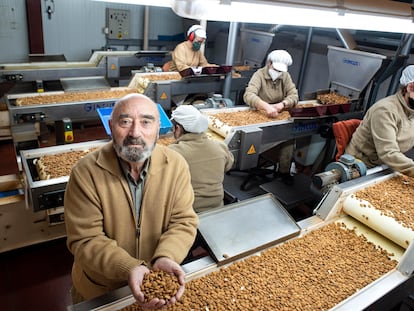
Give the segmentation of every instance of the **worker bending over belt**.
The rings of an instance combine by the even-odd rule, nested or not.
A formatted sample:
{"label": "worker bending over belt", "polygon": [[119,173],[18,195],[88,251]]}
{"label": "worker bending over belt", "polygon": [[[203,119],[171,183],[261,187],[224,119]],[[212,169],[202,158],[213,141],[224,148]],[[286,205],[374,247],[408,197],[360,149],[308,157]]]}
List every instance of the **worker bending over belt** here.
{"label": "worker bending over belt", "polygon": [[387,97],[379,101],[369,108],[361,123],[353,134],[350,142],[346,148],[345,152],[364,162],[368,168],[384,164],[396,171],[414,178],[414,160],[403,154],[414,148],[414,65],[410,65],[403,70],[400,80],[401,87],[395,94]]}
{"label": "worker bending over belt", "polygon": [[[298,102],[298,92],[288,71],[288,66],[292,65],[292,58],[288,52],[284,50],[275,50],[268,54],[266,65],[254,73],[249,82],[243,97],[244,101],[251,107],[256,109],[269,117],[276,118],[282,110],[293,108]],[[285,183],[291,184],[293,181],[290,171],[294,148],[294,140],[289,140],[281,143],[267,152],[269,156],[263,155],[266,157],[271,157],[273,162],[279,163],[278,171],[280,176]]]}
{"label": "worker bending over belt", "polygon": [[229,151],[227,145],[220,141],[209,138],[206,134],[208,127],[208,119],[203,115],[194,106],[188,105],[182,105],[173,110],[171,119],[173,124],[174,136],[177,140],[175,143],[169,145],[170,148],[180,153],[186,160],[190,168],[191,180],[195,195],[194,208],[197,213],[200,212],[223,206],[224,191],[223,186],[224,175],[232,166],[234,162],[233,154]]}

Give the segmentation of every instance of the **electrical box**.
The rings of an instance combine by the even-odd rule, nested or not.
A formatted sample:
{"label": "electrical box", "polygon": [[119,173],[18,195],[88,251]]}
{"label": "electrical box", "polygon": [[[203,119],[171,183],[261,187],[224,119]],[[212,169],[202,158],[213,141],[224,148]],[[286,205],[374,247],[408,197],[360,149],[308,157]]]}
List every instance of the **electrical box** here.
{"label": "electrical box", "polygon": [[106,17],[107,37],[110,39],[130,39],[130,11],[128,10],[115,9],[107,8],[106,11]]}
{"label": "electrical box", "polygon": [[55,121],[56,140],[56,144],[60,145],[63,144],[68,143],[72,143],[74,142],[74,138],[72,124],[71,119],[67,118],[63,118],[62,120]]}

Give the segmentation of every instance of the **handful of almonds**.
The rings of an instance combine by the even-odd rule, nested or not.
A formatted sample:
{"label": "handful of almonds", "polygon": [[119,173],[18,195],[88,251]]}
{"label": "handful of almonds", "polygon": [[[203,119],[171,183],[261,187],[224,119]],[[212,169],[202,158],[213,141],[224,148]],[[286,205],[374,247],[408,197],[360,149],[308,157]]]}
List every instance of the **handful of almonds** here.
{"label": "handful of almonds", "polygon": [[150,273],[146,274],[142,283],[141,290],[144,294],[145,302],[147,302],[154,298],[169,300],[176,295],[180,285],[176,276],[168,273],[164,271],[150,271]]}

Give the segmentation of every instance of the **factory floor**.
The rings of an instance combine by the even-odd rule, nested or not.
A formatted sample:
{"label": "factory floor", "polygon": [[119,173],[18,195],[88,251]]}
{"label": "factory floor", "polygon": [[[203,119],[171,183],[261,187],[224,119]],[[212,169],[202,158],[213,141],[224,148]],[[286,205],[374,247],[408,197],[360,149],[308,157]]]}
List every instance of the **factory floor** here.
{"label": "factory floor", "polygon": [[[70,273],[73,261],[73,257],[66,247],[66,238],[58,239],[9,251],[0,254],[0,310],[15,311],[23,311],[27,310],[38,311],[65,311],[68,305],[72,305],[70,296],[71,280]],[[19,169],[16,159],[16,153],[14,144],[12,140],[1,140],[0,145],[0,176],[19,174]],[[73,124],[75,142],[81,142],[91,140],[107,139],[106,133],[102,125],[86,124],[79,125]],[[55,145],[56,139],[52,128],[49,135],[43,136],[44,140],[40,143],[40,147],[46,147]]]}
{"label": "factory floor", "polygon": [[0,254],[0,292],[1,310],[14,311],[23,311],[27,310],[38,311],[64,311],[71,302],[70,290],[71,286],[71,279],[70,274],[73,258],[67,249],[65,243],[65,238],[26,247],[10,251]]}
{"label": "factory floor", "polygon": [[[66,247],[64,238],[56,240],[26,247],[6,252],[0,254],[0,298],[1,304],[0,309],[9,311],[38,310],[47,310],[62,311],[66,310],[66,306],[71,303],[69,291],[71,285],[70,272],[73,259]],[[15,174],[19,173],[13,141],[0,141],[0,157],[1,161],[0,172],[0,176]]]}

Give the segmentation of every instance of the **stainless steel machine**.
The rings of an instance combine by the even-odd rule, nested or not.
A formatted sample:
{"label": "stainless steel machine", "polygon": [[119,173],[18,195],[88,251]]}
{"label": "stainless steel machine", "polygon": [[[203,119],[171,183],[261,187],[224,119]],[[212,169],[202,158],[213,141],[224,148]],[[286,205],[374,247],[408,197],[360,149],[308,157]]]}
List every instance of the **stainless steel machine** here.
{"label": "stainless steel machine", "polygon": [[[107,84],[103,83],[101,77],[73,77],[61,79],[65,91],[59,91],[39,93],[35,92],[27,93],[7,94],[6,99],[10,116],[12,137],[18,149],[27,149],[25,145],[38,139],[40,127],[60,121],[64,118],[68,118],[75,122],[96,121],[100,120],[96,109],[107,107],[112,107],[117,99],[127,92],[137,92],[145,94],[155,102],[160,104],[166,111],[170,111],[172,106],[172,98],[177,95],[202,92],[218,94],[223,90],[224,76],[231,71],[225,73],[205,74],[182,78],[178,72],[137,72],[130,79],[127,85],[123,87],[111,87]],[[76,94],[90,91],[94,93],[100,92],[113,93],[108,96],[102,94],[102,98],[69,100],[65,99],[57,99],[53,102],[43,102],[38,104],[22,105],[17,104],[20,98],[36,97],[54,95],[58,97],[72,94],[74,99]],[[229,106],[234,103],[228,99],[218,98],[219,95],[214,95],[210,100],[209,106]],[[236,94],[242,91],[247,83],[247,78],[237,78],[233,84],[233,90]],[[31,144],[29,148],[33,148],[36,144]]]}
{"label": "stainless steel machine", "polygon": [[339,94],[347,96],[353,100],[358,100],[359,104],[356,109],[361,110],[365,110],[365,107],[361,106],[363,103],[363,97],[370,86],[373,77],[379,70],[383,64],[386,56],[379,54],[356,50],[352,50],[333,46],[328,46],[328,52],[327,56],[328,60],[330,84],[330,88]]}
{"label": "stainless steel machine", "polygon": [[[17,105],[17,99],[40,95],[35,93],[25,94],[7,95],[6,100],[10,117],[11,129],[12,137],[17,149],[28,149],[23,146],[28,142],[37,141],[40,134],[40,126],[48,124],[53,124],[68,117],[73,122],[81,122],[99,120],[97,109],[105,107],[112,107],[119,96],[114,92],[113,98],[107,99],[83,100],[51,103],[47,104]],[[108,91],[127,91],[127,88],[110,88]],[[65,92],[49,92],[44,95],[63,95]]]}
{"label": "stainless steel machine", "polygon": [[[304,101],[309,100],[315,100],[319,94],[333,93],[344,96],[349,98],[351,106],[347,115],[337,119],[333,117],[332,122],[353,118],[358,119],[362,119],[366,109],[366,96],[371,90],[372,78],[379,72],[386,62],[386,56],[379,54],[356,50],[352,50],[333,46],[328,46],[328,54],[327,54],[329,73],[329,88],[305,94]],[[303,165],[317,161],[316,157],[324,152],[327,159],[317,159],[323,163],[323,168],[330,162],[333,157],[335,146],[334,139],[330,135],[331,124],[327,124],[325,128],[321,130],[319,134],[326,139],[326,144],[320,144],[321,139],[319,135],[300,138],[296,140],[296,148],[294,156],[296,162]],[[308,115],[319,115],[325,113],[316,109],[338,109],[339,104],[335,106],[313,108],[306,108],[299,112],[295,119],[304,118]]]}
{"label": "stainless steel machine", "polygon": [[253,168],[257,166],[260,153],[280,142],[296,138],[311,136],[319,133],[322,126],[329,124],[334,120],[350,118],[355,115],[353,112],[319,116],[315,117],[302,117],[298,118],[294,117],[287,120],[276,121],[238,126],[233,126],[220,122],[213,115],[220,113],[227,113],[251,110],[246,106],[238,106],[233,108],[211,109],[204,109],[200,110],[209,118],[209,127],[213,136],[223,140],[235,157],[235,163],[234,168],[242,170]]}
{"label": "stainless steel machine", "polygon": [[[365,243],[386,250],[397,262],[396,267],[387,273],[381,275],[371,283],[355,291],[329,310],[363,310],[374,304],[381,310],[380,299],[389,295],[394,295],[393,299],[403,299],[397,289],[405,284],[413,284],[414,258],[414,230],[407,228],[397,222],[391,217],[385,217],[373,208],[368,221],[367,212],[355,198],[354,194],[358,191],[393,178],[397,175],[388,169],[334,186],[316,209],[314,215],[297,223],[290,218],[281,205],[268,194],[228,205],[219,210],[200,214],[200,232],[205,239],[209,248],[209,255],[183,265],[186,275],[187,282],[201,277],[225,267],[231,266],[239,260],[243,260],[280,244],[302,238],[313,231],[333,223],[341,223],[358,234],[362,234],[366,239]],[[118,310],[131,304],[135,301],[127,286],[103,296],[69,307],[68,310]],[[291,262],[294,267],[296,261],[303,259],[298,258]],[[347,282],[352,285],[353,280],[348,278]],[[332,290],[337,290],[336,286],[332,283]]]}
{"label": "stainless steel machine", "polygon": [[[211,94],[211,98],[215,94],[223,94],[225,79],[226,75],[231,74],[229,70],[227,72],[207,74],[189,75],[178,79],[151,81],[146,87],[144,93],[154,101],[160,104],[167,111],[171,110],[172,106],[175,105],[174,100],[176,98],[184,99],[189,94],[197,94],[195,93]],[[231,80],[230,96],[233,103],[238,103],[250,79],[250,76],[241,76]],[[139,74],[137,73],[135,77],[140,78],[138,77],[144,78],[151,74]]]}
{"label": "stainless steel machine", "polygon": [[62,213],[63,211],[64,195],[66,186],[69,176],[64,176],[56,178],[44,179],[42,180],[36,167],[36,161],[41,157],[47,155],[64,154],[73,151],[84,151],[99,147],[108,142],[110,140],[102,140],[98,141],[94,141],[56,146],[34,149],[20,151],[23,170],[23,174],[27,207],[35,212],[49,210],[57,208],[62,208]]}
{"label": "stainless steel machine", "polygon": [[[117,84],[111,86],[122,86],[131,79],[133,70],[142,70],[143,72],[159,70],[164,63],[168,61],[170,57],[168,51],[94,51],[88,61],[82,61],[70,62],[61,60],[57,61],[53,58],[50,59],[47,55],[35,58],[31,57],[29,63],[12,63],[0,64],[0,81],[14,81],[18,83],[38,81],[42,83],[44,88],[47,81],[61,81],[68,78],[93,77],[100,77],[102,81],[112,82]],[[28,91],[40,91],[32,88]],[[48,91],[46,88],[42,91]]]}
{"label": "stainless steel machine", "polygon": [[[133,76],[132,71],[148,72],[161,70],[160,66],[168,60],[168,51],[95,51],[87,62],[72,62],[51,60],[46,56],[28,63],[10,64],[0,64],[0,81],[14,81],[15,85],[6,96],[6,100],[10,117],[12,138],[18,150],[23,149],[34,148],[41,132],[47,132],[47,125],[51,125],[64,119],[69,119],[74,122],[100,121],[96,109],[104,107],[112,107],[114,103],[119,97],[116,93],[125,91]],[[53,103],[48,102],[28,105],[18,105],[17,101],[21,98],[43,96],[60,96],[66,94],[76,95],[77,92],[89,92],[91,91],[109,91],[115,94],[111,97],[73,100],[57,99]]]}

